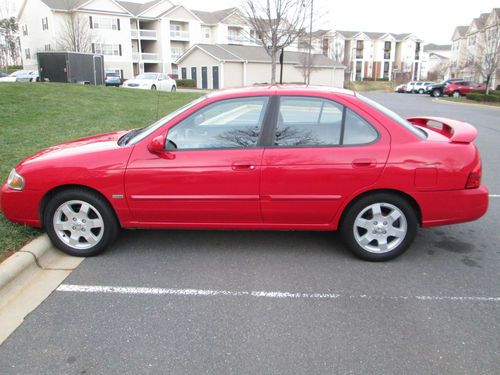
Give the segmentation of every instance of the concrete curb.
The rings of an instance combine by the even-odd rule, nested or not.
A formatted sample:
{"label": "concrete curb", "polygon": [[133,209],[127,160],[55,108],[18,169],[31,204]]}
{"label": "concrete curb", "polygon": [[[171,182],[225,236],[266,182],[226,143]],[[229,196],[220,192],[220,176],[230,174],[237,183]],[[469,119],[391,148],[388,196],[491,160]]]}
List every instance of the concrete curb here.
{"label": "concrete curb", "polygon": [[72,257],[65,254],[54,248],[46,233],[32,241],[0,264],[0,322],[0,344],[22,323],[25,317],[50,295],[55,288],[82,262],[84,258]]}

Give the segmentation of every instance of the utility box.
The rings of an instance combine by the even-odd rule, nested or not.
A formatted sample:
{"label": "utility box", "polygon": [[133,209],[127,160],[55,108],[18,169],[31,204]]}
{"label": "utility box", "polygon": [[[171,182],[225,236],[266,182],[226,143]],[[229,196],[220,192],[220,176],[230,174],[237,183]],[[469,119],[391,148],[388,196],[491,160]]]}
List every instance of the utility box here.
{"label": "utility box", "polygon": [[88,53],[66,52],[38,52],[37,57],[40,81],[45,82],[62,82],[101,85],[105,84],[104,63],[104,55]]}

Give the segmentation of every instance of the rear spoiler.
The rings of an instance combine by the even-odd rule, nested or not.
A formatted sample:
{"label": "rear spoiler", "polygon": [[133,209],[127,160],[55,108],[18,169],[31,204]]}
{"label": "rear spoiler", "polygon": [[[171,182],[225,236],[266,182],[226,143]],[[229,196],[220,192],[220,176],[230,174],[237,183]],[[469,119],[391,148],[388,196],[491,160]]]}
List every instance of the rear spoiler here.
{"label": "rear spoiler", "polygon": [[474,141],[477,136],[477,129],[470,124],[455,120],[438,117],[415,117],[407,119],[407,120],[414,125],[431,130],[440,134],[441,134],[450,139],[450,142],[455,143],[470,143]]}

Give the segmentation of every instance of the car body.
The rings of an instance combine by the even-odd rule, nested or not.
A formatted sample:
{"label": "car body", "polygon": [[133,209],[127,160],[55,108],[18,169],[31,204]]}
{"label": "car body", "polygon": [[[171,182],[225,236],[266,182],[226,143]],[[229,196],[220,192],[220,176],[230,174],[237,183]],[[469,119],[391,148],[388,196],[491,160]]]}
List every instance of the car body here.
{"label": "car body", "polygon": [[167,75],[162,73],[148,72],[150,73],[143,73],[139,75],[132,79],[127,80],[123,83],[123,87],[129,88],[151,90],[172,91],[176,91],[176,81]]}
{"label": "car body", "polygon": [[395,87],[394,91],[398,93],[402,93],[406,92],[406,84],[400,84]]}
{"label": "car body", "polygon": [[435,84],[435,82],[417,82],[414,87],[413,93],[423,94],[426,93],[428,89],[430,86]]}
{"label": "car body", "polygon": [[412,93],[414,89],[414,87],[417,82],[418,81],[411,81],[406,84],[405,92],[406,91],[408,93]]}
{"label": "car body", "polygon": [[470,81],[457,81],[449,83],[444,89],[444,95],[452,96],[454,97],[465,96],[473,90],[487,90],[487,85],[474,82]]}
{"label": "car body", "polygon": [[113,239],[119,228],[173,228],[212,229],[339,230],[352,251],[363,259],[379,261],[390,259],[402,253],[412,242],[418,226],[429,227],[475,220],[487,212],[488,190],[481,183],[481,163],[478,150],[473,141],[478,133],[473,126],[459,121],[439,118],[413,118],[407,121],[375,102],[351,91],[325,87],[277,86],[272,85],[220,91],[202,97],[145,128],[92,136],[45,149],[27,158],[15,167],[2,187],[0,199],[2,212],[11,221],[45,229],[55,245],[72,255],[89,256],[101,252]]}
{"label": "car body", "polygon": [[427,87],[427,91],[426,92],[433,97],[439,97],[444,95],[444,91],[447,85],[448,85],[453,82],[462,81],[464,80],[460,78],[454,78],[452,79],[448,79],[436,84],[430,85]]}
{"label": "car body", "polygon": [[9,76],[0,78],[0,82],[34,82],[39,80],[39,78],[38,71],[34,70],[19,70],[10,74]]}
{"label": "car body", "polygon": [[105,78],[105,85],[108,86],[112,86],[119,87],[122,83],[122,81],[120,75],[117,73],[106,73]]}

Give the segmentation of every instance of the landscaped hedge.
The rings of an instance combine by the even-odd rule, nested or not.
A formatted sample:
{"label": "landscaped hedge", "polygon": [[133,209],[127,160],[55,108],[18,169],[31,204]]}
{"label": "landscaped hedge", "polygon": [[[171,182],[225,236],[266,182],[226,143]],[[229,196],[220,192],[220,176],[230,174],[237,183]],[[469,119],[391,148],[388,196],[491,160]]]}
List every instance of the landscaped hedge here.
{"label": "landscaped hedge", "polygon": [[493,102],[500,103],[500,95],[489,94],[487,95],[484,93],[475,93],[477,92],[473,93],[467,94],[467,99],[476,101],[485,102]]}
{"label": "landscaped hedge", "polygon": [[177,85],[177,87],[183,87],[192,88],[196,88],[196,81],[191,79],[180,79],[176,81]]}

